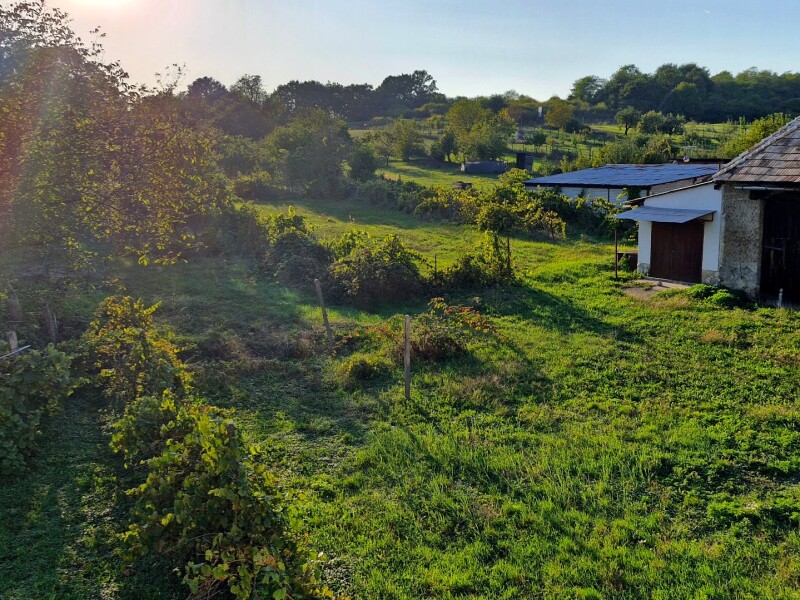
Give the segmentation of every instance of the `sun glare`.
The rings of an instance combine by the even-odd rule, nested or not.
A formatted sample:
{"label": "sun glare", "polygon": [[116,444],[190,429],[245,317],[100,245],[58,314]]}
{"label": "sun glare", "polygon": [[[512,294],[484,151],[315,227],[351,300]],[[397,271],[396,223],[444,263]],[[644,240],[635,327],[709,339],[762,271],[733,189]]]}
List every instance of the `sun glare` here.
{"label": "sun glare", "polygon": [[136,3],[136,0],[72,0],[72,3],[77,6],[98,9],[115,10],[129,7]]}

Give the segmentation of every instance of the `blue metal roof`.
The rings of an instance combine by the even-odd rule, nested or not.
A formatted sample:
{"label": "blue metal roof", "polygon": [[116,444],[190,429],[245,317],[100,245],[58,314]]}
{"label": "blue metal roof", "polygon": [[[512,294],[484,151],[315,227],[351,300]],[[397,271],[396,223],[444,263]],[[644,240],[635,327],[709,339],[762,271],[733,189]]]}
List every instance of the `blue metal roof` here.
{"label": "blue metal roof", "polygon": [[611,188],[618,189],[630,187],[647,188],[657,185],[690,179],[709,178],[717,172],[718,168],[716,164],[669,163],[665,164],[611,164],[601,167],[576,171],[549,176],[531,179],[524,181],[526,186],[546,186],[600,188]]}

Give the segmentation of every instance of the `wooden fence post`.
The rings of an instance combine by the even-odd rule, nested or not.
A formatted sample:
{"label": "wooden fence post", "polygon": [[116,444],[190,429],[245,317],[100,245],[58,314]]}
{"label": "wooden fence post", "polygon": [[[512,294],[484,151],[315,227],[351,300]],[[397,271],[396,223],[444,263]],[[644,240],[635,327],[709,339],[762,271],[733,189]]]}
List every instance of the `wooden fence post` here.
{"label": "wooden fence post", "polygon": [[325,305],[320,279],[315,279],[314,282],[320,306],[322,311],[323,323],[325,327],[327,335],[329,350],[332,351],[334,347],[334,340],[333,335],[328,318],[327,311]]}
{"label": "wooden fence post", "polygon": [[12,330],[6,333],[9,344],[11,352],[15,352],[19,349],[17,336],[16,332]]}
{"label": "wooden fence post", "polygon": [[10,320],[16,323],[23,323],[24,318],[19,299],[13,287],[9,283],[7,287],[8,294],[7,303]]}
{"label": "wooden fence post", "polygon": [[49,340],[53,343],[57,343],[58,339],[58,323],[54,313],[53,312],[48,303],[45,303],[42,311],[46,329]]}
{"label": "wooden fence post", "polygon": [[410,331],[411,319],[409,315],[405,315],[404,320],[404,370],[405,392],[406,401],[411,399],[411,356]]}

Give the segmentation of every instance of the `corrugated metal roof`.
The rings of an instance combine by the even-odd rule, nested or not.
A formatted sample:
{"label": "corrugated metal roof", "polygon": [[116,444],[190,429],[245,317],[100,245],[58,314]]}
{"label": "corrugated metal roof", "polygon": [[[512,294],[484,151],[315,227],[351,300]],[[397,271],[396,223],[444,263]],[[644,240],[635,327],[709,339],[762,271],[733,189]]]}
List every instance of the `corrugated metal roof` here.
{"label": "corrugated metal roof", "polygon": [[709,179],[717,172],[718,166],[714,164],[669,163],[665,164],[611,164],[600,167],[526,180],[524,185],[531,186],[546,186],[600,188],[614,188],[619,189],[628,187],[649,188],[653,186],[685,180]]}
{"label": "corrugated metal roof", "polygon": [[712,210],[681,209],[661,207],[644,206],[641,207],[615,215],[614,218],[619,219],[642,221],[673,223],[684,223],[716,212]]}
{"label": "corrugated metal roof", "polygon": [[789,184],[800,183],[800,117],[795,119],[771,135],[765,138],[740,155],[719,171],[713,178],[715,182],[764,183]]}

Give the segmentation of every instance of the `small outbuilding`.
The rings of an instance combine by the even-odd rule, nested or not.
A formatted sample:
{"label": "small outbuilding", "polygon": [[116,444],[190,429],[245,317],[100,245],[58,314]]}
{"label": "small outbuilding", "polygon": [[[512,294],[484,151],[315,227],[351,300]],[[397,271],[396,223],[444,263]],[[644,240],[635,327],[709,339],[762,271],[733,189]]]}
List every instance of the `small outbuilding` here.
{"label": "small outbuilding", "polygon": [[632,201],[633,210],[620,214],[617,218],[638,220],[640,225],[638,269],[651,276],[689,282],[702,282],[743,291],[752,297],[775,298],[781,293],[784,301],[800,303],[800,117],[751,148],[723,167],[707,182]]}
{"label": "small outbuilding", "polygon": [[524,185],[530,189],[538,187],[555,188],[570,198],[603,198],[618,205],[628,198],[623,196],[627,190],[633,190],[642,195],[647,196],[685,187],[710,180],[720,167],[720,163],[694,163],[677,162],[662,164],[609,164],[602,167],[581,170],[525,180]]}
{"label": "small outbuilding", "polygon": [[497,174],[506,172],[508,165],[503,161],[469,161],[461,164],[461,171],[465,173],[474,174]]}

